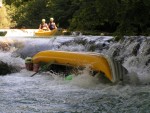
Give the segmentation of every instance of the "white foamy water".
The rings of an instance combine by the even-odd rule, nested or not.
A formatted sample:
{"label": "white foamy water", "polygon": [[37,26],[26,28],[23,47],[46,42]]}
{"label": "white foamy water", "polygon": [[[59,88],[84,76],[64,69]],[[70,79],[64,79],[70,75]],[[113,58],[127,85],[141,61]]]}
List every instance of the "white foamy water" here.
{"label": "white foamy water", "polygon": [[[138,79],[143,81],[150,80],[146,70],[140,69],[140,66],[136,66],[133,64],[137,62],[136,57],[132,57],[127,58],[123,65],[128,69],[131,79],[129,83],[119,84],[115,84],[103,82],[97,78],[90,75],[89,71],[85,69],[77,76],[73,76],[73,80],[69,81],[63,79],[65,78],[59,74],[47,72],[40,73],[32,77],[29,77],[35,72],[28,71],[23,68],[20,72],[9,74],[5,76],[0,76],[0,112],[3,113],[65,113],[125,113],[149,113],[150,109],[150,89],[149,85],[138,84]],[[55,50],[81,51],[88,51],[89,44],[80,44],[84,42],[80,41],[78,45],[74,42],[80,39],[80,37],[68,37],[61,36],[57,37],[52,37],[51,39],[31,38],[24,38],[8,37],[7,40],[11,40],[11,51],[5,52],[0,52],[0,60],[14,66],[18,67],[25,67],[24,63],[24,59],[21,58],[22,55],[24,57],[32,55],[31,56],[39,51],[48,49]],[[106,42],[102,39],[97,37],[92,37],[92,41],[95,39],[97,43]],[[82,38],[88,42],[91,38],[83,36]],[[17,53],[13,52],[17,50]],[[148,76],[142,76],[147,75]],[[90,42],[91,43],[95,42]]]}
{"label": "white foamy water", "polygon": [[34,34],[37,30],[38,32],[38,29],[1,29],[0,31],[7,31],[7,35],[6,33],[5,37],[9,37],[12,36],[10,37],[21,36],[28,36],[26,37],[30,36],[34,36]]}

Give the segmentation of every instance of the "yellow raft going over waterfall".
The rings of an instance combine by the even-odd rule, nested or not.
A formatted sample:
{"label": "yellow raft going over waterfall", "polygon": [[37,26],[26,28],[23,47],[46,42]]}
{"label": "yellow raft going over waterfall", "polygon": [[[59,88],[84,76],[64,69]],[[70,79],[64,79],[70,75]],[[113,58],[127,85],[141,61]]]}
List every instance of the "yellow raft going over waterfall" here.
{"label": "yellow raft going over waterfall", "polygon": [[54,64],[67,65],[75,66],[79,66],[86,67],[88,65],[91,69],[95,71],[99,71],[103,72],[108,79],[114,83],[120,81],[127,72],[127,70],[119,63],[110,58],[109,57],[102,54],[96,53],[82,52],[74,52],[60,51],[56,51],[46,50],[48,51],[43,51],[36,54],[32,59],[33,63],[38,63],[43,62],[48,63],[52,61],[54,61]]}
{"label": "yellow raft going over waterfall", "polygon": [[35,36],[47,36],[45,37],[50,36],[56,35],[55,34],[57,31],[57,29],[55,29],[51,31],[37,30],[39,31],[35,32]]}

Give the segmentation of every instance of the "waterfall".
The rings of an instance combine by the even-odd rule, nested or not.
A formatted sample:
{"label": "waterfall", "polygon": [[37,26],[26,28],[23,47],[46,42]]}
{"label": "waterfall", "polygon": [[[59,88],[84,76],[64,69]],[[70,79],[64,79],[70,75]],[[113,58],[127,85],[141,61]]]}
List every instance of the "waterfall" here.
{"label": "waterfall", "polygon": [[11,49],[14,48],[13,55],[15,56],[19,56],[22,58],[31,57],[37,53],[44,50],[53,50],[74,51],[78,51],[83,52],[81,51],[91,52],[95,52],[102,53],[111,57],[115,60],[121,63],[130,73],[129,75],[128,75],[132,82],[139,81],[141,82],[139,83],[149,84],[150,78],[150,44],[150,38],[148,37],[126,37],[118,42],[114,42],[113,37],[107,36],[53,36],[55,37],[47,38],[26,38],[20,37],[22,38],[8,37],[4,39],[7,41],[7,45],[9,45]]}
{"label": "waterfall", "polygon": [[[42,112],[46,113],[57,112],[66,112],[71,113],[69,112],[97,113],[101,112],[102,113],[149,113],[150,109],[150,83],[149,85],[150,77],[150,37],[126,37],[122,40],[118,42],[115,42],[112,37],[103,36],[57,36],[49,38],[20,37],[16,37],[0,37],[0,60],[14,67],[20,67],[19,71],[13,73],[9,73],[5,76],[0,76],[0,101],[1,99],[0,108],[1,112],[5,113],[9,113],[12,111],[16,113],[26,112],[33,113]],[[40,73],[33,77],[30,76],[34,74],[34,72],[24,69],[24,58],[28,56],[32,56],[38,52],[45,50],[53,50],[76,51],[85,51],[102,53],[111,57],[115,60],[120,62],[129,72],[124,78],[125,84],[121,82],[117,84],[113,84],[106,80],[102,78],[98,79],[92,76],[88,68],[83,70],[79,70],[78,76],[72,75],[74,77],[71,81],[65,80],[61,73],[56,73],[51,71]],[[4,49],[8,47],[10,49]]]}
{"label": "waterfall", "polygon": [[149,84],[150,78],[150,44],[150,38],[144,37],[125,37],[124,40],[119,41],[121,42],[116,42],[109,46],[109,48],[105,54],[107,54],[117,60],[121,62],[131,74],[130,73],[130,78],[133,79],[135,79],[135,75],[137,77],[136,80],[139,79],[141,83],[148,84]]}

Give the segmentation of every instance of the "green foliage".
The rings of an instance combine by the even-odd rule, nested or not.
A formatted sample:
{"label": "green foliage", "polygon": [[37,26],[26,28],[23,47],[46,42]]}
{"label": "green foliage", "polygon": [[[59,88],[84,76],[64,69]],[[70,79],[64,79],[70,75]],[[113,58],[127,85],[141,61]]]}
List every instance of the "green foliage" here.
{"label": "green foliage", "polygon": [[126,34],[131,35],[139,35],[144,33],[147,32],[148,28],[150,24],[149,20],[150,16],[150,14],[149,16],[150,12],[149,10],[150,4],[149,6],[144,3],[143,0],[137,0],[131,1],[133,0],[129,0],[125,1],[122,1],[120,7],[121,5],[121,9],[119,13],[119,17],[118,19],[119,25],[117,29],[117,32],[121,32],[123,36],[124,35]]}
{"label": "green foliage", "polygon": [[1,9],[0,7],[0,28],[8,28],[10,26],[9,19],[6,12],[5,6],[4,5]]}
{"label": "green foliage", "polygon": [[9,17],[11,17],[11,26],[19,27],[19,28],[23,27],[30,28],[37,28],[40,23],[42,18],[46,19],[48,24],[50,16],[55,18],[55,20],[56,24],[60,27],[65,28],[69,28],[70,30],[91,31],[114,33],[115,36],[117,36],[121,37],[125,35],[150,35],[150,1],[148,0],[4,0],[4,2],[8,5],[7,10]]}
{"label": "green foliage", "polygon": [[78,11],[76,11],[76,14],[75,12],[74,17],[71,21],[71,26],[69,26],[73,29],[82,30],[94,30],[97,26],[97,22],[99,22],[99,18],[97,18],[97,14],[98,15],[94,6],[93,2],[91,1],[87,2],[85,2],[81,3],[81,5]]}
{"label": "green foliage", "polygon": [[74,14],[76,10],[78,10],[79,5],[78,1],[80,0],[53,0],[53,6],[51,7],[52,13],[51,11],[53,18],[54,16],[56,21],[59,25],[60,26],[64,28],[68,28],[69,24],[70,26],[70,21],[73,17],[73,13]]}

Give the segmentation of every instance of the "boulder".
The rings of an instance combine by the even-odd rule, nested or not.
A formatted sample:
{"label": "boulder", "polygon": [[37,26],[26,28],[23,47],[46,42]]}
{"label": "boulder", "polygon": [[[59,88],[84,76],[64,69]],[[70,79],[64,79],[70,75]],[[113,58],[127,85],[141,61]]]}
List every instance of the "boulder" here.
{"label": "boulder", "polygon": [[2,76],[15,72],[19,71],[17,68],[7,64],[7,63],[2,62],[4,61],[0,61],[0,75]]}

